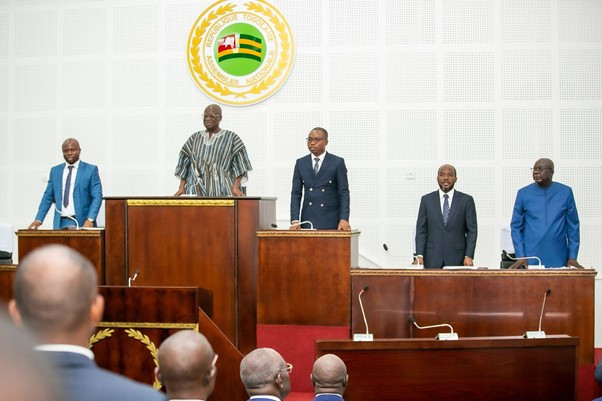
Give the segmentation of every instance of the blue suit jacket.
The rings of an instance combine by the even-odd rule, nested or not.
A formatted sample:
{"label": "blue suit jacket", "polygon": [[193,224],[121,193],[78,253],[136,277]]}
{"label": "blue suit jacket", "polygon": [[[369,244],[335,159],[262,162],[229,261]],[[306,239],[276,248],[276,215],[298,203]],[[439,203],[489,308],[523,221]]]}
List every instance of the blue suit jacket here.
{"label": "blue suit jacket", "polygon": [[154,390],[151,386],[140,383],[106,370],[99,368],[92,360],[81,354],[69,352],[54,352],[40,351],[49,358],[52,364],[57,368],[57,372],[62,383],[62,387],[68,397],[68,401],[166,401],[166,395]]}
{"label": "blue suit jacket", "polygon": [[444,266],[462,266],[465,256],[473,258],[475,250],[477,237],[477,220],[475,204],[471,196],[456,190],[451,205],[447,225],[443,224],[443,219],[438,190],[423,196],[420,205],[416,228],[416,255],[423,255],[425,268],[440,268]]}
{"label": "blue suit jacket", "polygon": [[[317,176],[313,172],[313,158],[311,154],[301,158],[296,161],[292,183],[290,214],[292,220],[311,221],[315,229],[337,229],[340,220],[349,220],[350,208],[350,200],[346,166],[343,158],[327,153],[326,154]],[[302,195],[303,195],[303,205],[299,219],[300,207]],[[303,228],[309,228],[305,224]]]}
{"label": "blue suit jacket", "polygon": [[[76,214],[76,219],[81,227],[87,218],[96,220],[103,198],[102,189],[98,168],[97,166],[80,161],[73,191],[73,201]],[[53,203],[59,211],[62,207],[62,202],[63,190],[62,179],[65,162],[51,168],[49,179],[46,189],[42,197],[35,220],[43,222],[45,217]],[[59,229],[61,214],[55,210],[54,214],[53,225],[53,229]]]}
{"label": "blue suit jacket", "polygon": [[321,393],[320,395],[315,397],[313,401],[344,401],[342,397],[338,395],[334,394]]}

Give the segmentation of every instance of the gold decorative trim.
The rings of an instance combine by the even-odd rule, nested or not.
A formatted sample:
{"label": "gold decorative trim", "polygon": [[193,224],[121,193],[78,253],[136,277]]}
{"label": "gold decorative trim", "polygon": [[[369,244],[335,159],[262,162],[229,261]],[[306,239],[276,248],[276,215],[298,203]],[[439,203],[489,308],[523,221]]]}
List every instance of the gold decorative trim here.
{"label": "gold decorative trim", "polygon": [[127,205],[134,207],[157,206],[191,206],[204,207],[208,206],[221,207],[234,207],[236,201],[232,200],[218,200],[196,199],[178,199],[127,199]]}
{"label": "gold decorative trim", "polygon": [[105,230],[99,229],[92,229],[88,230],[20,230],[15,233],[19,237],[100,237],[102,232]]}
{"label": "gold decorative trim", "polygon": [[471,270],[457,270],[425,269],[356,269],[351,269],[351,276],[520,276],[524,277],[533,276],[577,276],[596,276],[597,271],[592,269],[581,270],[573,269],[552,269],[530,270],[487,269]]}
{"label": "gold decorative trim", "polygon": [[150,322],[100,322],[96,327],[119,328],[123,328],[127,329],[134,328],[143,328],[166,329],[192,329],[198,332],[199,328],[197,323],[172,323]]}
{"label": "gold decorative trim", "polygon": [[0,272],[9,271],[11,271],[15,272],[17,268],[17,265],[0,265]]}
{"label": "gold decorative trim", "polygon": [[259,237],[299,237],[322,238],[347,237],[354,237],[360,235],[360,231],[356,230],[348,231],[342,231],[334,230],[330,231],[326,230],[268,230],[264,231],[257,231],[256,234]]}
{"label": "gold decorative trim", "polygon": [[106,338],[112,337],[111,336],[114,331],[115,330],[111,329],[107,328],[107,329],[100,330],[95,334],[92,335],[89,340],[88,348],[91,349],[95,343],[96,343]]}
{"label": "gold decorative trim", "polygon": [[[151,341],[147,335],[144,335],[139,331],[132,329],[127,329],[125,330],[129,337],[131,337],[143,343],[150,352],[152,358],[156,367],[158,367],[158,350],[154,343]],[[162,385],[155,376],[155,380],[153,383],[153,389],[159,390],[162,386]]]}

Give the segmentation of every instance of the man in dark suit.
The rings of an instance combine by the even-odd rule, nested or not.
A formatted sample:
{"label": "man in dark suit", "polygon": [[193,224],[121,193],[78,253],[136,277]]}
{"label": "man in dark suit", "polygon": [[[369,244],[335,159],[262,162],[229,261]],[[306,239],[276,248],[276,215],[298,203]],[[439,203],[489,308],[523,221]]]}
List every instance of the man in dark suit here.
{"label": "man in dark suit", "polygon": [[286,363],[280,354],[276,351],[270,348],[258,348],[246,355],[241,362],[240,367],[240,376],[242,381],[249,396],[254,401],[274,401],[274,398],[282,400],[290,393],[290,379],[289,374],[292,370],[292,365]]}
{"label": "man in dark suit", "polygon": [[217,373],[216,365],[218,356],[205,336],[198,332],[191,330],[180,330],[163,341],[158,351],[158,366],[155,370],[156,377],[165,387],[168,399],[173,400],[207,400],[214,390]]}
{"label": "man in dark suit", "polygon": [[17,325],[30,330],[41,343],[35,348],[50,359],[56,370],[68,401],[166,401],[165,396],[151,387],[100,368],[94,363],[94,355],[88,347],[89,339],[102,317],[104,308],[104,299],[98,292],[96,271],[90,262],[79,253],[63,245],[50,245],[35,250],[27,255],[21,262],[15,276],[13,291],[14,297],[9,304],[9,313]]}
{"label": "man in dark suit", "polygon": [[343,395],[346,389],[348,380],[346,365],[339,357],[333,354],[326,354],[317,359],[314,364],[311,376],[312,383],[314,387],[315,395],[314,401],[343,401]]}
{"label": "man in dark suit", "polygon": [[416,255],[420,264],[427,268],[441,268],[445,266],[473,266],[473,261],[477,237],[477,220],[474,200],[471,196],[455,190],[454,185],[457,179],[456,171],[453,166],[447,164],[440,167],[438,171],[437,181],[440,189],[436,191],[423,196],[421,200],[416,227]]}
{"label": "man in dark suit", "polygon": [[[327,153],[325,148],[328,143],[328,133],[324,128],[316,127],[308,133],[307,144],[310,154],[297,160],[295,165],[292,183],[290,215],[291,213],[291,229],[310,228],[309,224],[300,224],[300,222],[310,221],[315,229],[327,229],[350,230],[349,220],[350,208],[350,201],[346,166],[343,158]],[[302,195],[303,203],[300,220],[299,219]]]}
{"label": "man in dark suit", "polygon": [[51,168],[47,187],[41,200],[35,220],[30,224],[29,229],[36,229],[40,226],[53,203],[56,205],[53,222],[53,229],[58,229],[69,226],[74,226],[76,219],[79,226],[88,227],[93,227],[101,205],[103,196],[98,167],[79,160],[81,150],[77,139],[69,138],[64,141],[62,145],[63,156],[66,162]]}

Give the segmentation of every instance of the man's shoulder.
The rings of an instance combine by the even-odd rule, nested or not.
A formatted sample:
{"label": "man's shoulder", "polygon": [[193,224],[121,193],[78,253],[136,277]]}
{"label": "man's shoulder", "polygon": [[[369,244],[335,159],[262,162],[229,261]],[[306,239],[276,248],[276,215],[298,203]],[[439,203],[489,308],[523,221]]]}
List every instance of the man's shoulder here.
{"label": "man's shoulder", "polygon": [[439,198],[438,190],[435,190],[435,191],[428,193],[422,196],[422,200],[429,200],[434,198],[437,199]]}
{"label": "man's shoulder", "polygon": [[470,195],[466,193],[455,190],[455,192],[454,197],[458,196],[458,199],[463,199],[461,198],[468,199],[472,199],[474,198]]}
{"label": "man's shoulder", "polygon": [[329,152],[327,152],[325,156],[325,158],[330,158],[334,161],[340,162],[345,160],[343,159],[345,158],[336,155]]}

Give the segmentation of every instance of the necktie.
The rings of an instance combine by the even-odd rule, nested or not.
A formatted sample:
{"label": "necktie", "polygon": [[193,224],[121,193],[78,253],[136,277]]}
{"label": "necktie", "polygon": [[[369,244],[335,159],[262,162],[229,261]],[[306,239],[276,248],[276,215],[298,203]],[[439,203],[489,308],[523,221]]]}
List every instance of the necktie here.
{"label": "necktie", "polygon": [[444,194],[443,213],[443,220],[444,224],[447,224],[447,222],[449,214],[450,207],[449,204],[449,198],[448,194]]}
{"label": "necktie", "polygon": [[315,163],[314,166],[314,171],[315,175],[317,175],[319,171],[319,164],[320,160],[317,156],[316,158],[314,158]]}
{"label": "necktie", "polygon": [[64,207],[68,207],[69,203],[69,198],[71,182],[72,174],[74,166],[68,166],[69,171],[66,180],[64,189],[63,200],[63,205]]}

